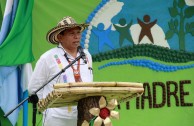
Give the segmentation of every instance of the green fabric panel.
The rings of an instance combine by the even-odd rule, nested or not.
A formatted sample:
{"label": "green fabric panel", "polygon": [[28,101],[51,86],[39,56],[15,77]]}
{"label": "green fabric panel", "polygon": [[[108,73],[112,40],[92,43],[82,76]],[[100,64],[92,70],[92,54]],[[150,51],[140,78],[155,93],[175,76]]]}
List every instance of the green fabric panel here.
{"label": "green fabric panel", "polygon": [[27,63],[28,62],[32,62],[34,59],[32,53],[32,43],[31,45],[32,39],[32,10],[34,1],[32,0],[20,0],[18,6],[18,11],[17,9],[15,20],[12,28],[9,34],[3,43],[0,47],[0,58],[1,56],[0,66],[9,66]]}
{"label": "green fabric panel", "polygon": [[0,0],[0,30],[1,28],[3,17],[4,12],[6,1],[6,0]]}
{"label": "green fabric panel", "polygon": [[11,122],[6,118],[3,117],[4,113],[0,107],[0,126],[12,126]]}
{"label": "green fabric panel", "polygon": [[2,23],[3,15],[1,7],[1,2],[0,4],[0,30],[1,28]]}
{"label": "green fabric panel", "polygon": [[0,0],[0,7],[3,15],[5,9],[6,1],[7,0]]}

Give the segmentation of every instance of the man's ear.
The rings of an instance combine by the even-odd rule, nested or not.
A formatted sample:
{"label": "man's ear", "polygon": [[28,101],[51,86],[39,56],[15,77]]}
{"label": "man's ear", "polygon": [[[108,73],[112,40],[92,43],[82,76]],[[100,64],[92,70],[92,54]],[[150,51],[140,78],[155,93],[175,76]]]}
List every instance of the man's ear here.
{"label": "man's ear", "polygon": [[59,41],[62,39],[62,35],[60,34],[59,35],[58,33],[57,38]]}

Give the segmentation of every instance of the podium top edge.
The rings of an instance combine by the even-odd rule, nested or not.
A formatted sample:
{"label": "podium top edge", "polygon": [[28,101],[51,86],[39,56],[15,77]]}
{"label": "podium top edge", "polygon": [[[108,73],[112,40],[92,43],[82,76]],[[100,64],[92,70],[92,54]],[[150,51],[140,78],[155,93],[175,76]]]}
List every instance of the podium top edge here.
{"label": "podium top edge", "polygon": [[132,87],[141,88],[143,87],[143,83],[133,82],[71,82],[69,83],[58,83],[54,84],[54,89],[61,88],[76,87]]}

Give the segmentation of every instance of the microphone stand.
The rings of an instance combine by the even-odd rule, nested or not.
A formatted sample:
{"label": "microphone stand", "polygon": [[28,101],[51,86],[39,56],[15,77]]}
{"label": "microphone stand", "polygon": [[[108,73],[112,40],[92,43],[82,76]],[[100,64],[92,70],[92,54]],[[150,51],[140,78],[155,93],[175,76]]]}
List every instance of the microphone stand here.
{"label": "microphone stand", "polygon": [[5,118],[8,116],[21,105],[26,101],[27,101],[27,100],[32,102],[33,106],[33,114],[32,118],[33,117],[32,121],[33,125],[34,126],[36,125],[36,117],[37,107],[38,99],[37,95],[36,95],[38,91],[39,91],[43,88],[50,82],[55,78],[61,74],[67,70],[65,69],[67,69],[72,66],[75,62],[79,60],[80,58],[85,57],[85,53],[83,52],[81,52],[79,56],[74,59],[76,60],[74,60],[64,68],[58,73],[54,76],[46,83],[44,84],[32,94],[19,103],[17,106],[4,115],[4,119]]}

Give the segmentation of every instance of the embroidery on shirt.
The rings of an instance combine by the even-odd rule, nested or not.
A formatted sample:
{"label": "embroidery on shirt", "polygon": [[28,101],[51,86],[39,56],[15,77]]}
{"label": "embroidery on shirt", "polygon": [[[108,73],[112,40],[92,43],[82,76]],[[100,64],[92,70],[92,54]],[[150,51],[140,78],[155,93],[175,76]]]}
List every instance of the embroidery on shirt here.
{"label": "embroidery on shirt", "polygon": [[[62,69],[63,69],[62,63],[61,62],[58,56],[59,55],[54,55],[54,57],[57,63],[59,68]],[[67,77],[65,73],[63,76],[63,82],[66,83],[67,81]],[[72,107],[70,106],[68,106],[68,112],[72,112]]]}
{"label": "embroidery on shirt", "polygon": [[62,69],[63,69],[62,63],[61,62],[58,56],[59,55],[54,55],[54,57],[57,63],[59,68]]}
{"label": "embroidery on shirt", "polygon": [[[62,69],[63,69],[62,63],[61,62],[58,56],[59,55],[54,55],[54,57],[57,63],[59,68]],[[66,83],[67,81],[67,77],[65,73],[63,76],[63,82]]]}
{"label": "embroidery on shirt", "polygon": [[67,83],[67,77],[65,73],[63,76],[63,82],[66,83]]}

